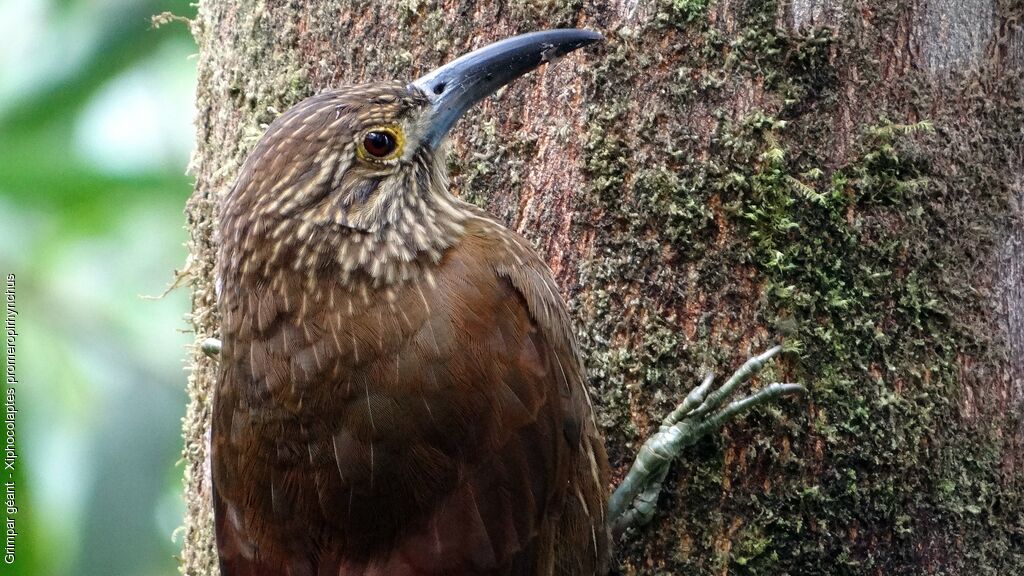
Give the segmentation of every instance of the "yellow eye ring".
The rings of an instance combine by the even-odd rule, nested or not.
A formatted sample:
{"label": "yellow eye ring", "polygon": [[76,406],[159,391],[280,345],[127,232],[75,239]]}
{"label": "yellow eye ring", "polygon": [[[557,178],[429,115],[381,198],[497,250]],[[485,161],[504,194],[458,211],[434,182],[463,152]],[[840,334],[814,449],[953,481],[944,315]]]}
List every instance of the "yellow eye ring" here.
{"label": "yellow eye ring", "polygon": [[400,156],[404,149],[404,136],[400,127],[393,126],[380,126],[372,128],[363,133],[357,146],[357,154],[363,160],[378,163],[392,160]]}

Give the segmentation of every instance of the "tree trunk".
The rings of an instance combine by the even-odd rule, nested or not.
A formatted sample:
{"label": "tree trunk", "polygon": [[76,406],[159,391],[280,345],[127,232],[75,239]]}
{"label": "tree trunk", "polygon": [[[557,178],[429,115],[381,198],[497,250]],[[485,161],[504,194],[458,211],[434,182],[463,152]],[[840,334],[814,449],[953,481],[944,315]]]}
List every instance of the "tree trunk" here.
{"label": "tree trunk", "polygon": [[[265,125],[286,108],[326,87],[382,79],[409,79],[468,50],[513,34],[550,27],[581,26],[603,31],[608,41],[524,78],[480,106],[454,131],[451,162],[453,189],[529,237],[546,256],[573,310],[612,464],[620,478],[643,440],[709,367],[728,373],[747,355],[782,340],[788,351],[766,377],[806,383],[810,394],[755,413],[694,447],[671,472],[654,523],[625,537],[616,554],[624,574],[1024,574],[1024,224],[1024,81],[1024,8],[1019,0],[669,0],[467,2],[326,0],[269,2],[203,2],[193,26],[199,46],[196,189],[188,207],[196,339],[218,334],[213,285],[216,206]],[[192,402],[185,422],[187,511],[182,571],[189,575],[215,575],[206,442],[215,365],[196,351],[189,386]]]}

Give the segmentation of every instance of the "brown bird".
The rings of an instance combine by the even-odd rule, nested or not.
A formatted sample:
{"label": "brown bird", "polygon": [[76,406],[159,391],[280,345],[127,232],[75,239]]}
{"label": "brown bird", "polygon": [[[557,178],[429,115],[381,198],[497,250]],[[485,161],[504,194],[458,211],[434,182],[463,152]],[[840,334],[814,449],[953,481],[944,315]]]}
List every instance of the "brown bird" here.
{"label": "brown bird", "polygon": [[607,573],[609,537],[605,517],[608,477],[606,457],[584,383],[584,372],[567,312],[548,268],[526,240],[448,191],[445,134],[467,109],[505,84],[552,59],[602,38],[586,30],[554,30],[518,36],[477,50],[408,84],[393,82],[345,87],[306,99],[274,120],[246,161],[221,210],[218,280],[223,349],[213,408],[212,463],[217,547],[224,576],[598,575]]}

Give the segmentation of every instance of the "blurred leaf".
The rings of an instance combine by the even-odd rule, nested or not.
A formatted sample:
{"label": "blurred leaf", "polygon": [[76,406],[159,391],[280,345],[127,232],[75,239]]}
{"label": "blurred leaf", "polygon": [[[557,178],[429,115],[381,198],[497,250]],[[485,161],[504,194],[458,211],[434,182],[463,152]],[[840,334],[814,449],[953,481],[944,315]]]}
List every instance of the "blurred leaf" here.
{"label": "blurred leaf", "polygon": [[[160,157],[152,169],[122,175],[93,164],[74,147],[83,112],[117,78],[149,62],[156,66],[193,67],[181,57],[182,43],[192,43],[187,26],[175,23],[153,31],[149,16],[166,11],[191,17],[196,9],[186,0],[89,2],[36,0],[49,25],[33,41],[49,50],[55,41],[90,41],[89,46],[61,44],[57,49],[76,55],[61,68],[39,66],[31,87],[6,90],[21,95],[0,108],[0,230],[0,271],[18,274],[19,464],[19,541],[15,574],[78,575],[171,575],[176,573],[171,532],[180,521],[180,471],[174,468],[180,448],[179,423],[184,404],[182,359],[187,296],[182,290],[158,301],[141,300],[140,294],[159,294],[185,259],[182,205],[190,190],[190,179],[184,175],[187,151]],[[88,31],[69,40],[58,32],[68,28]],[[168,57],[160,55],[170,45],[177,46]],[[0,29],[19,25],[11,18]],[[181,80],[193,82],[194,71]]]}

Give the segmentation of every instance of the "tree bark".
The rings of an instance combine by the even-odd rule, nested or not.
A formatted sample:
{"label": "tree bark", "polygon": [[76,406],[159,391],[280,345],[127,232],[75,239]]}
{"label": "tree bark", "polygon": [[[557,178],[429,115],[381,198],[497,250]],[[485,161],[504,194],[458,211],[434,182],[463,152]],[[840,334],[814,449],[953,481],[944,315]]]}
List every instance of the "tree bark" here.
{"label": "tree bark", "polygon": [[[655,522],[620,541],[617,557],[624,574],[969,574],[1024,573],[1024,112],[1024,8],[1019,0],[667,0],[474,2],[318,0],[307,2],[202,2],[192,27],[199,46],[196,188],[186,210],[191,238],[192,321],[198,341],[218,333],[213,284],[216,207],[261,131],[279,112],[326,87],[372,80],[409,79],[468,50],[510,35],[549,27],[580,26],[603,31],[608,42],[521,79],[464,119],[452,138],[453,189],[527,236],[545,254],[573,311],[613,467],[621,478],[640,443],[710,367],[727,374],[747,355],[783,340],[788,351],[767,376],[808,385],[806,398],[759,411],[696,446],[670,473]],[[184,426],[187,513],[181,571],[189,575],[215,575],[206,442],[215,365],[197,350],[191,351],[190,405]]]}

